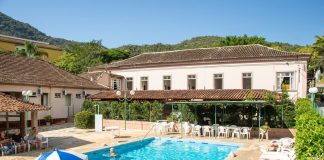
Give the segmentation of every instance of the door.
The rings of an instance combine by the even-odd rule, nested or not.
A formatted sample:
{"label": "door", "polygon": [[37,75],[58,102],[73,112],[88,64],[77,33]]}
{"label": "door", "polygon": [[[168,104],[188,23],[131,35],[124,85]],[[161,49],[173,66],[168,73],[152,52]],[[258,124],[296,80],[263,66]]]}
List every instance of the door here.
{"label": "door", "polygon": [[65,106],[67,107],[68,111],[68,117],[73,116],[72,100],[71,98],[72,98],[71,94],[67,94],[66,96],[65,94]]}

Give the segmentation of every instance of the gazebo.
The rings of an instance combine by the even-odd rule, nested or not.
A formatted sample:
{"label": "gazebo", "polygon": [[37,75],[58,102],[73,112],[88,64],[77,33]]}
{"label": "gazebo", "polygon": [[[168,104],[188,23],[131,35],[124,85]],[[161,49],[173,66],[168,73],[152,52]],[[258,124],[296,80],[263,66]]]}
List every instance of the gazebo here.
{"label": "gazebo", "polygon": [[39,111],[48,110],[51,108],[44,106],[31,103],[25,102],[23,100],[0,92],[0,113],[1,113],[0,117],[1,119],[5,118],[5,124],[3,128],[6,130],[10,129],[9,122],[10,124],[9,118],[14,118],[16,122],[19,118],[21,134],[25,135],[26,134],[27,120],[27,113],[31,111],[31,125],[32,127],[37,126],[37,122],[38,118],[37,113]]}

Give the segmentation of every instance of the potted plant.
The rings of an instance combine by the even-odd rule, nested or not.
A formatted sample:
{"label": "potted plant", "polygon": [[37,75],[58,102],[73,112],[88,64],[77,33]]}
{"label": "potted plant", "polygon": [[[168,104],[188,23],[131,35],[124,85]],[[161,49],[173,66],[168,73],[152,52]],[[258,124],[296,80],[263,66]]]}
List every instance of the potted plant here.
{"label": "potted plant", "polygon": [[45,122],[46,120],[46,125],[49,125],[47,126],[51,125],[52,117],[51,115],[48,115],[44,116],[44,118]]}

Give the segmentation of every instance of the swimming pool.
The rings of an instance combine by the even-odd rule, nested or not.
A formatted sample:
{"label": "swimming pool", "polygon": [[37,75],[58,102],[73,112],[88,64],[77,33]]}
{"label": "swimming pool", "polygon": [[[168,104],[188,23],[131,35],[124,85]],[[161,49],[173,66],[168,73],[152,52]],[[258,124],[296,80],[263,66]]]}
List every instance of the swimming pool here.
{"label": "swimming pool", "polygon": [[[237,143],[226,143],[206,141],[190,140],[182,140],[170,138],[150,138],[142,141],[138,141],[120,145],[113,147],[116,149],[116,153],[120,156],[117,160],[191,160],[198,159],[203,160],[208,159],[219,160],[223,160],[227,157],[230,152],[237,150],[241,145]],[[102,155],[104,154],[108,154],[110,148],[106,148],[85,153],[88,156],[89,160],[105,160],[110,159]]]}

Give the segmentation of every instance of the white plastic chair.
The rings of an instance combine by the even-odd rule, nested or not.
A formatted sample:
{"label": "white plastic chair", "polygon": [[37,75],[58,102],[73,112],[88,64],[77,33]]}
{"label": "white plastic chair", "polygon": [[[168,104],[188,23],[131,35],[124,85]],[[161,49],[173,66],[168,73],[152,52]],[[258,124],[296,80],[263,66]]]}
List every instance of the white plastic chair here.
{"label": "white plastic chair", "polygon": [[42,136],[44,135],[38,134],[37,137],[40,141],[41,139],[40,146],[37,147],[39,147],[44,146],[42,145],[46,144],[46,149],[47,149],[49,144],[48,139],[49,138]]}
{"label": "white plastic chair", "polygon": [[281,138],[279,141],[279,151],[281,151],[281,152],[285,150],[291,150],[293,146],[293,145],[295,142],[295,140],[291,138],[287,137],[285,138]]}
{"label": "white plastic chair", "polygon": [[196,136],[194,135],[200,136],[201,131],[200,133],[201,126],[199,125],[197,125],[193,127],[192,136]]}
{"label": "white plastic chair", "polygon": [[243,139],[246,135],[247,139],[250,139],[250,130],[251,132],[250,128],[246,127],[243,127],[242,126],[240,135]]}
{"label": "white plastic chair", "polygon": [[173,131],[175,123],[174,122],[170,122],[169,124],[168,122],[168,128],[169,126],[168,131],[169,132],[174,132],[174,129]]}
{"label": "white plastic chair", "polygon": [[190,132],[191,128],[188,122],[186,122],[182,124],[182,128],[186,137],[187,136],[191,133]]}
{"label": "white plastic chair", "polygon": [[31,143],[28,139],[29,134],[28,136],[27,134],[24,138],[25,141],[27,146],[27,151],[30,152],[31,148]]}
{"label": "white plastic chair", "polygon": [[240,138],[240,128],[235,128],[232,133],[232,137],[233,139],[236,135],[237,138]]}
{"label": "white plastic chair", "polygon": [[203,132],[203,136],[207,136],[207,133],[210,138],[212,133],[211,131],[211,127],[209,126],[203,126],[202,128]]}
{"label": "white plastic chair", "polygon": [[267,132],[263,131],[260,127],[260,129],[261,141],[265,135],[266,139],[267,140],[268,140],[268,136],[269,130],[265,131]]}
{"label": "white plastic chair", "polygon": [[223,136],[226,137],[228,136],[228,129],[227,128],[223,126],[219,126],[218,129],[218,139],[221,134]]}

